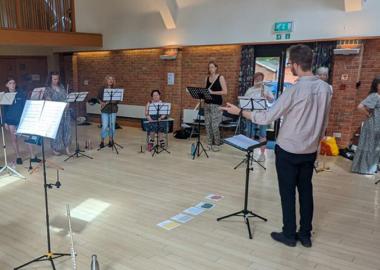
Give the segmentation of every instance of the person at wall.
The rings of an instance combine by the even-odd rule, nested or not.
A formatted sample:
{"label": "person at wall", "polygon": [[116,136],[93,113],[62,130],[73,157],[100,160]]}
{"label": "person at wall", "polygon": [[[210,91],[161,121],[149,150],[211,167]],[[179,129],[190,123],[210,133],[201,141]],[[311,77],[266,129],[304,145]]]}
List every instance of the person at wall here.
{"label": "person at wall", "polygon": [[376,173],[378,169],[378,165],[380,158],[380,78],[375,78],[372,83],[369,95],[358,105],[358,110],[367,117],[362,126],[359,140],[359,144],[354,157],[351,170],[355,173],[372,175]]}
{"label": "person at wall", "polygon": [[205,80],[206,84],[206,88],[208,88],[210,92],[212,99],[211,101],[206,101],[205,103],[204,110],[205,124],[207,136],[207,141],[209,148],[213,151],[220,151],[221,140],[219,126],[222,121],[222,112],[220,111],[220,107],[223,103],[222,95],[227,95],[227,87],[226,82],[224,77],[218,73],[218,65],[213,61],[208,62],[208,75]]}
{"label": "person at wall", "polygon": [[[16,163],[20,165],[23,163],[20,153],[18,141],[18,136],[16,135],[16,131],[20,121],[27,97],[27,95],[25,91],[17,86],[15,78],[9,77],[5,82],[6,92],[16,92],[16,96],[12,105],[4,105],[4,123],[5,129],[9,131],[13,148],[16,154]],[[29,149],[31,162],[41,162],[34,153],[32,144],[27,144]]]}
{"label": "person at wall", "polygon": [[[322,66],[317,69],[315,74],[322,80],[326,82],[327,83],[329,83],[329,69],[328,67],[324,67]],[[333,89],[331,85],[330,86],[332,93],[333,91]]]}
{"label": "person at wall", "polygon": [[[265,99],[269,102],[274,102],[274,97],[270,89],[264,85],[264,74],[260,72],[256,72],[253,77],[253,86],[249,88],[246,92],[244,96],[254,99]],[[266,141],[267,125],[258,125],[247,119],[246,124],[246,135],[252,138],[258,136],[261,142]],[[261,153],[257,160],[257,161],[261,162],[265,162],[265,151],[266,147],[265,145],[260,148]]]}
{"label": "person at wall", "polygon": [[118,110],[118,101],[104,101],[104,89],[112,89],[116,87],[116,82],[115,77],[109,75],[105,76],[105,85],[99,90],[98,95],[98,100],[100,101],[101,109],[101,123],[102,127],[101,132],[101,139],[100,148],[104,148],[105,146],[104,142],[106,137],[109,137],[109,142],[107,146],[112,147],[114,143],[115,128],[116,122],[116,117]]}
{"label": "person at wall", "polygon": [[[55,139],[51,140],[51,147],[53,151],[54,155],[60,155],[63,150],[67,155],[71,155],[70,151],[70,147],[72,138],[71,129],[71,117],[70,112],[69,105],[67,105],[64,111],[57,134]],[[60,81],[60,76],[58,72],[51,72],[48,77],[45,91],[44,95],[44,99],[47,100],[59,102],[66,102],[67,94],[68,94],[62,83]]]}
{"label": "person at wall", "polygon": [[[295,85],[285,91],[268,111],[242,112],[243,116],[255,123],[263,125],[268,124],[283,116],[283,121],[279,133],[275,150],[277,171],[283,218],[283,225],[282,232],[272,232],[271,236],[274,240],[291,247],[295,247],[298,239],[304,247],[312,247],[311,237],[313,213],[313,189],[312,182],[313,170],[319,144],[326,130],[331,99],[331,93],[330,86],[325,82],[314,76],[311,70],[313,57],[313,51],[306,45],[295,45],[289,48],[289,65],[293,74],[299,78]],[[296,216],[296,189],[298,190],[300,210],[300,227],[297,233]],[[222,109],[236,115],[241,114],[241,109],[231,103]]]}
{"label": "person at wall", "polygon": [[152,104],[158,104],[162,103],[161,98],[161,92],[158,90],[153,90],[151,93],[151,101],[148,102],[145,109],[145,115],[147,119],[149,122],[147,126],[147,130],[149,138],[149,143],[153,144],[155,139],[155,135],[158,133],[160,145],[164,145],[165,141],[163,135],[167,126],[167,122],[158,122],[158,120],[163,120],[167,118],[167,115],[161,115],[161,112],[159,116],[157,114],[153,115],[149,115],[149,106]]}

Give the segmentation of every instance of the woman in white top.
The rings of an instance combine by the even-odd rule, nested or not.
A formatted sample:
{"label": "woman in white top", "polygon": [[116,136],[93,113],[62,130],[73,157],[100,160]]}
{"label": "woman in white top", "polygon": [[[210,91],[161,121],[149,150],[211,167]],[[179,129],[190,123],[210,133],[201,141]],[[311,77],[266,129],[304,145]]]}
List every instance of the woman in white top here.
{"label": "woman in white top", "polygon": [[[274,102],[274,97],[270,89],[264,85],[264,74],[260,72],[256,72],[253,77],[253,86],[249,88],[246,92],[244,96],[249,97],[255,99],[265,99],[269,102]],[[261,142],[266,141],[266,137],[267,127],[266,125],[258,125],[250,121],[246,121],[246,135],[252,138],[259,137]],[[266,146],[261,146],[261,153],[258,159],[259,162],[265,162],[265,152]]]}

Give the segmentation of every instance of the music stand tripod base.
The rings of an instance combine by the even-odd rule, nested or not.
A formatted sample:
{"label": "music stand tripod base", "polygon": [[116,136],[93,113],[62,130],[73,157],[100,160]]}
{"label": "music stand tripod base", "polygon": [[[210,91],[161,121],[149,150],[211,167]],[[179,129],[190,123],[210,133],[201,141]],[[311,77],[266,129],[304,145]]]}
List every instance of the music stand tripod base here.
{"label": "music stand tripod base", "polygon": [[[251,166],[251,162],[253,158],[253,152],[254,148],[251,149],[247,150],[246,151],[246,158],[242,161],[245,161],[246,165],[245,194],[244,202],[244,206],[243,210],[218,218],[217,217],[217,221],[219,221],[235,216],[243,217],[245,222],[247,226],[248,231],[249,239],[252,239],[252,233],[249,221],[249,218],[258,218],[266,222],[268,220],[267,219],[257,214],[250,210],[248,210],[248,203],[249,183],[250,171],[254,170]],[[229,142],[228,139],[224,141],[230,145],[242,150]],[[256,148],[262,145],[262,142],[261,144],[257,144]]]}
{"label": "music stand tripod base", "polygon": [[380,179],[376,181],[375,184],[376,185],[380,183]]}
{"label": "music stand tripod base", "polygon": [[20,178],[25,179],[26,179],[26,177],[22,175],[12,168],[7,165],[2,168],[1,168],[0,172],[0,176],[3,172],[7,172],[10,176],[14,175]]}

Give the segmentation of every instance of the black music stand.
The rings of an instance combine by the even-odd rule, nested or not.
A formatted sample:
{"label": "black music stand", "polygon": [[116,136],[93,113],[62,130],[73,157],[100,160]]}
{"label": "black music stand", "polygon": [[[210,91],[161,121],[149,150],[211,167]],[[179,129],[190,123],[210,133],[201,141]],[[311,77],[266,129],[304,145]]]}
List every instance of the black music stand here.
{"label": "black music stand", "polygon": [[376,185],[380,183],[380,179],[376,181],[375,184]]}
{"label": "black music stand", "polygon": [[196,155],[199,158],[203,151],[208,159],[209,157],[206,150],[201,142],[201,134],[200,136],[201,126],[200,112],[202,109],[202,100],[207,101],[211,101],[212,99],[210,92],[208,88],[191,87],[187,87],[186,89],[190,94],[193,98],[199,100],[199,105],[197,118],[198,126],[198,134],[197,139],[196,146],[192,153],[191,152],[193,161],[194,160]]}
{"label": "black music stand", "polygon": [[[237,127],[235,131],[235,135],[238,135],[238,128],[239,130],[239,134],[241,134],[241,119],[243,119],[243,111],[264,111],[268,109],[267,100],[263,98],[256,98],[246,97],[242,96],[244,97],[238,97],[239,101],[239,107],[242,109],[239,115],[239,118]],[[252,156],[251,159],[251,165],[253,161],[254,162],[258,164],[260,166],[265,170],[266,170],[266,168]],[[246,158],[244,158],[241,162],[234,167],[234,169],[235,169],[239,168],[242,164],[246,162]],[[249,138],[252,138],[252,133],[251,129],[248,134]]]}
{"label": "black music stand", "polygon": [[154,146],[153,145],[153,150],[152,157],[161,153],[164,151],[169,154],[171,153],[167,150],[166,145],[164,148],[160,143],[159,139],[159,135],[160,123],[168,120],[160,120],[160,117],[164,115],[168,116],[170,113],[171,108],[171,104],[169,103],[151,103],[148,107],[148,114],[151,116],[156,116],[157,120],[153,121],[156,123],[156,142]]}
{"label": "black music stand", "polygon": [[[268,109],[267,100],[263,98],[254,98],[242,96],[238,97],[239,102],[239,106],[242,110],[247,111],[263,111]],[[239,116],[238,123],[235,131],[235,135],[241,134],[241,123],[243,118],[241,113]],[[251,131],[250,130],[249,137],[252,137]]]}
{"label": "black music stand", "polygon": [[56,183],[47,183],[46,168],[46,163],[44,145],[44,137],[55,139],[56,135],[66,104],[65,102],[42,101],[32,101],[30,100],[26,102],[19,126],[17,132],[19,134],[36,135],[41,137],[42,158],[43,170],[43,180],[46,220],[47,242],[47,253],[13,269],[17,270],[29,265],[37,262],[50,261],[53,270],[56,269],[54,262],[55,259],[66,256],[72,256],[68,253],[56,253],[51,251],[50,227],[48,203],[48,188],[51,189],[54,187],[58,188],[62,185],[59,181],[58,170],[57,173],[57,179]]}
{"label": "black music stand", "polygon": [[75,114],[75,134],[76,148],[74,153],[64,160],[65,161],[75,157],[77,158],[81,157],[85,157],[90,159],[94,158],[87,155],[83,153],[86,151],[80,149],[80,147],[78,141],[78,131],[77,133],[78,127],[78,123],[77,119],[78,111],[78,106],[79,102],[83,102],[86,99],[88,92],[73,92],[68,94],[66,101],[69,103],[74,103],[75,105],[75,110],[74,108]]}
{"label": "black music stand", "polygon": [[249,138],[243,135],[238,135],[230,138],[225,139],[224,142],[229,145],[233,147],[246,153],[246,159],[245,157],[246,167],[246,172],[245,193],[244,206],[243,210],[221,217],[216,219],[218,221],[223,220],[233,216],[242,216],[244,219],[248,229],[249,238],[252,239],[252,235],[249,220],[252,217],[256,217],[266,222],[267,219],[259,215],[248,209],[248,199],[249,183],[250,171],[253,171],[253,167],[251,167],[251,161],[254,149],[262,146],[266,144],[266,142],[260,143]]}
{"label": "black music stand", "polygon": [[[110,137],[112,141],[112,145],[111,146],[113,152],[115,149],[116,154],[120,154],[119,153],[118,147],[119,148],[123,149],[124,147],[119,144],[115,142],[114,137],[115,133],[111,132],[111,116],[115,103],[113,102],[119,102],[123,101],[124,89],[110,88],[105,88],[104,91],[103,97],[103,101],[107,101],[110,102],[111,108],[111,113],[108,114],[108,128],[109,132],[111,135]],[[115,121],[115,125],[116,125],[117,115],[116,113]],[[98,151],[102,149],[103,148],[98,148]]]}

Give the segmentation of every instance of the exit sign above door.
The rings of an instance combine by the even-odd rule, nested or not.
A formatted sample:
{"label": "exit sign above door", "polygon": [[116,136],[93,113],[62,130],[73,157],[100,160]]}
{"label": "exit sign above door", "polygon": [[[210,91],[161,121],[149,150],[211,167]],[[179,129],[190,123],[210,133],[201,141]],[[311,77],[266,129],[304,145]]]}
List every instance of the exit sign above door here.
{"label": "exit sign above door", "polygon": [[274,34],[288,33],[292,33],[293,31],[294,23],[290,21],[286,22],[276,22],[274,25],[273,30]]}

